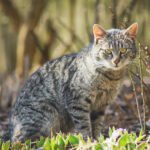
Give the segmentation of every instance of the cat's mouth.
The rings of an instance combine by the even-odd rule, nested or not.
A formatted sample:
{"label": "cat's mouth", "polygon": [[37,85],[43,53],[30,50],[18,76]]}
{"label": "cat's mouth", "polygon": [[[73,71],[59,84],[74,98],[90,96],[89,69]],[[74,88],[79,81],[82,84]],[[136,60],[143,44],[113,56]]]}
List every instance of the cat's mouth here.
{"label": "cat's mouth", "polygon": [[112,70],[118,70],[122,69],[122,67],[116,66],[112,68],[114,69]]}
{"label": "cat's mouth", "polygon": [[125,64],[115,65],[111,68],[114,70],[121,70],[125,68],[130,64],[128,63]]}
{"label": "cat's mouth", "polygon": [[113,63],[113,61],[109,61],[108,63],[108,61],[104,61],[99,64],[96,65],[96,68],[99,69],[103,70],[104,71],[110,71],[108,70],[113,71],[118,71],[124,69],[130,65],[132,63],[128,60],[124,61],[125,62],[120,61],[120,62],[116,64],[117,63]]}
{"label": "cat's mouth", "polygon": [[116,70],[118,70],[123,69],[127,67],[132,63],[128,60],[126,60],[123,62],[120,61],[120,62],[116,64],[117,63],[113,63],[111,64],[113,69]]}

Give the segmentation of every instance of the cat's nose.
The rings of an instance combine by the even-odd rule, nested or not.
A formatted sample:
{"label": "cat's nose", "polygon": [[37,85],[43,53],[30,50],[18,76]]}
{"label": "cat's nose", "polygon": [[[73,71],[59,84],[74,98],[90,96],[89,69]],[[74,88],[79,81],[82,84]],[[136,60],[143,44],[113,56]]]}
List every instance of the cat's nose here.
{"label": "cat's nose", "polygon": [[115,65],[117,67],[120,61],[120,58],[118,57],[114,60],[113,61],[113,62]]}

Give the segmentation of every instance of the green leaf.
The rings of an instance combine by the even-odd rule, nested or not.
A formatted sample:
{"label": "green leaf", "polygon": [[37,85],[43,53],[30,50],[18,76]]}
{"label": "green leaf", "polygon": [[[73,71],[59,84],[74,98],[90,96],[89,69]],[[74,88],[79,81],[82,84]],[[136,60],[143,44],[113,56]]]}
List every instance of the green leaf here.
{"label": "green leaf", "polygon": [[143,142],[137,146],[137,150],[145,150],[146,146],[146,142]]}
{"label": "green leaf", "polygon": [[129,134],[129,138],[131,143],[135,143],[135,141],[137,137],[136,133],[132,132],[133,133]]}
{"label": "green leaf", "polygon": [[109,134],[108,132],[109,136],[110,138],[113,132],[113,129],[111,128],[109,128]]}
{"label": "green leaf", "polygon": [[106,140],[105,139],[103,135],[101,133],[100,136],[98,139],[99,142],[102,143]]}
{"label": "green leaf", "polygon": [[102,146],[98,143],[98,145],[97,143],[94,147],[94,150],[103,150]]}
{"label": "green leaf", "polygon": [[59,149],[64,150],[65,148],[65,143],[62,137],[60,137],[62,136],[58,137],[57,142]]}
{"label": "green leaf", "polygon": [[30,140],[26,140],[25,143],[26,150],[30,150],[31,148],[31,140],[29,139]]}
{"label": "green leaf", "polygon": [[141,128],[139,135],[140,136],[141,136],[145,133],[144,132]]}
{"label": "green leaf", "polygon": [[12,148],[14,150],[21,150],[22,148],[22,143],[20,142],[18,142],[14,144],[13,143]]}
{"label": "green leaf", "polygon": [[121,146],[125,146],[130,142],[128,134],[125,134],[121,136],[118,141],[120,147]]}
{"label": "green leaf", "polygon": [[135,142],[138,143],[139,142],[144,138],[145,138],[146,135],[140,135],[140,136],[136,138]]}
{"label": "green leaf", "polygon": [[82,134],[78,134],[77,137],[79,139],[80,143],[85,144],[86,143],[84,139],[83,138]]}
{"label": "green leaf", "polygon": [[36,144],[37,148],[39,148],[43,146],[45,141],[45,138],[44,137],[40,137],[40,140],[35,142],[37,143]]}
{"label": "green leaf", "polygon": [[9,150],[10,146],[10,141],[9,141],[2,143],[2,150]]}
{"label": "green leaf", "polygon": [[0,148],[1,150],[2,141],[0,138]]}
{"label": "green leaf", "polygon": [[[119,146],[112,144],[111,150],[119,150],[121,149],[117,147]],[[108,149],[108,146],[107,147]]]}
{"label": "green leaf", "polygon": [[116,130],[114,126],[112,128],[112,132],[114,132]]}
{"label": "green leaf", "polygon": [[79,144],[79,140],[78,137],[77,137],[73,135],[69,135],[68,139],[70,143],[70,144],[75,145]]}
{"label": "green leaf", "polygon": [[51,142],[50,138],[46,138],[45,142],[44,143],[44,150],[51,150]]}
{"label": "green leaf", "polygon": [[126,145],[127,149],[128,150],[135,150],[136,146],[137,145],[133,143],[129,143]]}
{"label": "green leaf", "polygon": [[71,134],[69,134],[65,141],[65,149],[69,144],[69,135]]}
{"label": "green leaf", "polygon": [[58,146],[56,142],[56,140],[57,139],[53,138],[51,140],[51,146],[52,150],[57,150]]}

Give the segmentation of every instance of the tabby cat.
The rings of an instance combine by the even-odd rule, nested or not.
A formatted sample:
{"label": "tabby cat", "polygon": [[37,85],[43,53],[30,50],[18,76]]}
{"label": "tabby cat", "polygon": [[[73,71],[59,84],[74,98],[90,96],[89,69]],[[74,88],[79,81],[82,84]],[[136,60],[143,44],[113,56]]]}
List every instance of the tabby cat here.
{"label": "tabby cat", "polygon": [[12,142],[23,141],[28,138],[34,139],[43,136],[50,136],[51,132],[56,133],[61,131],[65,133],[73,130],[81,133],[85,139],[87,136],[95,138],[99,136],[102,126],[101,117],[107,105],[111,103],[116,96],[119,90],[119,88],[125,75],[126,69],[133,61],[136,55],[136,51],[135,40],[139,24],[135,23],[128,28],[123,30],[117,29],[112,29],[105,31],[100,25],[96,24],[93,26],[94,42],[80,52],[75,54],[66,55],[48,62],[31,75],[20,92],[15,105],[12,111],[10,122],[10,137]]}

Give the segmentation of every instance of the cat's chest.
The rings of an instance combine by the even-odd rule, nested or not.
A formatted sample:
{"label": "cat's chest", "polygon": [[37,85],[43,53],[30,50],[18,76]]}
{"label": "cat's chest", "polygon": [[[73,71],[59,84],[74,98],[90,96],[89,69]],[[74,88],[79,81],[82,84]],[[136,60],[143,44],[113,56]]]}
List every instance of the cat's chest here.
{"label": "cat's chest", "polygon": [[97,87],[97,88],[91,92],[90,96],[92,100],[93,104],[92,102],[91,109],[93,110],[97,110],[103,107],[112,103],[116,96],[118,92],[119,83],[113,82],[115,83],[111,82],[107,83],[108,82],[103,83],[103,82],[98,86]]}

